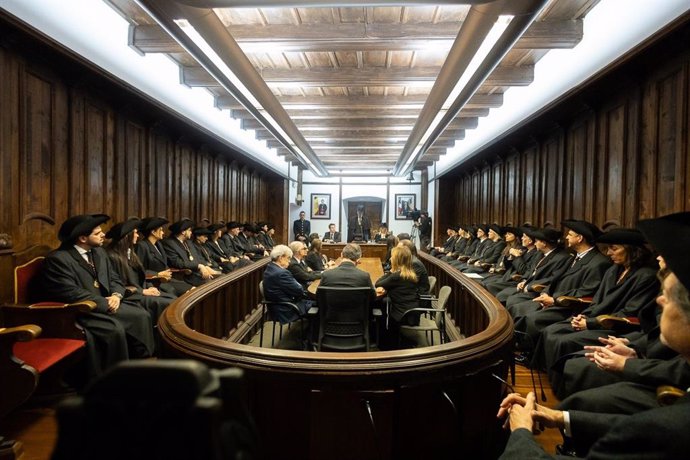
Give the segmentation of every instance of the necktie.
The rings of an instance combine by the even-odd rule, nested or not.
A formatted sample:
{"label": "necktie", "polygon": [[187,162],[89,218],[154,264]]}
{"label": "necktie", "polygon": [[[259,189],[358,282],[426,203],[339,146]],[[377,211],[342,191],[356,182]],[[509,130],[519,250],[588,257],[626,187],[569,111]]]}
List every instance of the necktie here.
{"label": "necktie", "polygon": [[573,261],[570,267],[570,268],[574,267],[581,258],[580,256],[576,256]]}
{"label": "necktie", "polygon": [[85,253],[87,260],[87,262],[91,269],[92,275],[94,278],[93,282],[93,286],[96,288],[100,288],[100,284],[98,281],[96,268],[93,259],[91,250],[90,250]]}

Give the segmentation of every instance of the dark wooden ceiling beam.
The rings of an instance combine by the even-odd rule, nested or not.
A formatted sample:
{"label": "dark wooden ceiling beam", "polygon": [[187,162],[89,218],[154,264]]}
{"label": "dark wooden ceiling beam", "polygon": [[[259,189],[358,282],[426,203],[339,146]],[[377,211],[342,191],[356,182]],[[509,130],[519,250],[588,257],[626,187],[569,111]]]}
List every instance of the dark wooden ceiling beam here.
{"label": "dark wooden ceiling beam", "polygon": [[[389,118],[393,119],[408,118],[417,118],[419,113],[419,109],[391,109],[387,108],[369,109],[349,109],[345,108],[331,109],[292,109],[288,108],[287,112],[293,120],[310,119],[318,120],[332,118],[352,119],[363,118]],[[463,109],[460,113],[460,117],[485,117],[489,115],[489,108],[481,109]],[[252,114],[245,110],[231,110],[231,117],[237,119],[250,119],[255,117]]]}
{"label": "dark wooden ceiling beam", "polygon": [[[390,130],[391,133],[395,133],[397,129],[404,130],[408,133],[414,124],[414,120],[410,119],[324,119],[320,120],[294,120],[300,130],[319,128],[325,130],[341,129],[344,130]],[[447,129],[475,129],[478,124],[478,118],[472,117],[470,118],[457,118],[451,122]],[[253,119],[246,119],[241,121],[241,125],[242,129],[264,129],[263,125]]]}
{"label": "dark wooden ceiling beam", "polygon": [[[373,148],[383,148],[387,147],[391,148],[395,147],[402,148],[406,144],[404,140],[392,142],[384,140],[373,140],[365,138],[359,139],[350,139],[333,142],[315,141],[310,141],[309,144],[317,154],[320,149],[333,148],[340,148],[348,150],[360,148],[360,149]],[[455,139],[440,139],[433,145],[440,147],[451,147],[455,144]],[[266,141],[269,148],[281,148],[282,144],[276,140],[269,139]]]}
{"label": "dark wooden ceiling beam", "polygon": [[[289,111],[291,105],[316,106],[326,108],[350,108],[357,109],[385,107],[391,109],[416,108],[421,109],[427,97],[426,95],[416,95],[412,96],[311,96],[307,97],[301,96],[277,96],[280,103]],[[464,107],[469,109],[484,108],[493,108],[500,107],[503,102],[503,94],[475,94]],[[244,109],[231,95],[224,95],[216,97],[215,102],[217,108],[235,110]]]}
{"label": "dark wooden ceiling beam", "polygon": [[[261,69],[260,74],[268,85],[273,87],[288,86],[311,87],[351,87],[374,86],[408,86],[414,83],[426,82],[433,83],[442,67],[386,68],[371,67],[362,69],[352,68],[322,68],[300,69]],[[534,66],[499,66],[486,78],[484,86],[527,86],[533,81],[534,73]],[[191,87],[215,87],[219,86],[215,79],[200,66],[181,66],[181,82]]]}
{"label": "dark wooden ceiling beam", "polygon": [[[428,50],[431,42],[434,49],[449,49],[462,23],[415,24],[364,24],[360,23],[320,24],[231,25],[228,29],[243,50],[248,53],[269,51],[267,46],[285,52],[322,52],[335,51]],[[515,45],[513,49],[545,49],[572,48],[581,41],[583,34],[582,20],[548,20],[533,23]],[[157,25],[130,25],[129,45],[143,53],[180,53],[182,48]]]}
{"label": "dark wooden ceiling beam", "polygon": [[[329,130],[319,130],[303,129],[301,130],[304,136],[310,143],[314,141],[333,140],[331,141],[351,140],[360,138],[364,138],[372,140],[379,140],[398,139],[404,142],[409,136],[411,129],[405,130],[400,130],[393,133],[389,130],[354,130],[349,128],[343,129],[334,128]],[[465,129],[446,129],[439,139],[449,139],[460,140],[465,138]],[[260,140],[274,139],[273,135],[265,129],[256,129],[256,138]]]}

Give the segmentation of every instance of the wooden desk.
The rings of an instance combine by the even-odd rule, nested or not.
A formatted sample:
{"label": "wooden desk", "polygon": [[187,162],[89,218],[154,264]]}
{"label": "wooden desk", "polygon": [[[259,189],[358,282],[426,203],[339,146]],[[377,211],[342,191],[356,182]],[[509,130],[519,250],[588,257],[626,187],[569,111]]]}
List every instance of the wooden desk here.
{"label": "wooden desk", "polygon": [[[362,258],[368,258],[373,257],[378,258],[381,262],[385,259],[387,251],[387,244],[367,243],[361,243],[360,247],[362,251]],[[321,252],[330,259],[338,259],[341,255],[342,250],[346,243],[323,243]]]}
{"label": "wooden desk", "polygon": [[[384,274],[383,269],[381,264],[381,260],[375,257],[364,257],[360,259],[358,266],[359,269],[369,273],[373,284]],[[310,284],[308,288],[309,293],[314,296],[316,295],[316,291],[320,283],[320,279],[317,279]]]}

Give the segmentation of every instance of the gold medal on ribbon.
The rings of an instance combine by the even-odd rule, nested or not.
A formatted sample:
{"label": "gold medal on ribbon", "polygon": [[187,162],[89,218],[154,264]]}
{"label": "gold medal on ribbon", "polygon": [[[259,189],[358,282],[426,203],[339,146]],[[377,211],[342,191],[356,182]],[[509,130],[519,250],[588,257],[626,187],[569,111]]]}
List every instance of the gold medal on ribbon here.
{"label": "gold medal on ribbon", "polygon": [[191,255],[189,255],[189,260],[192,261],[194,260],[194,257]]}
{"label": "gold medal on ribbon", "polygon": [[100,284],[99,284],[98,280],[94,280],[93,284],[95,288],[100,288]]}

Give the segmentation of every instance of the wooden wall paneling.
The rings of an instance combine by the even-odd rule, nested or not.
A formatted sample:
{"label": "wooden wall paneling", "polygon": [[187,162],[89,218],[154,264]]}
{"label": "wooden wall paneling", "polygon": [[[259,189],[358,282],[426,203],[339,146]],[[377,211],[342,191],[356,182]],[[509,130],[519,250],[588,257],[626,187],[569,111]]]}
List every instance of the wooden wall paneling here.
{"label": "wooden wall paneling", "polygon": [[639,87],[634,87],[627,94],[626,106],[625,135],[625,152],[623,157],[624,179],[623,188],[621,198],[621,221],[625,227],[633,227],[638,220],[639,210],[639,177],[640,131],[640,112],[641,108]]}
{"label": "wooden wall paneling", "polygon": [[591,199],[589,194],[592,189],[591,175],[595,169],[591,163],[590,140],[591,114],[578,118],[568,129],[566,133],[566,144],[564,158],[564,178],[565,182],[563,210],[564,218],[583,219],[591,222]]}
{"label": "wooden wall paneling", "polygon": [[492,175],[491,184],[492,196],[491,200],[492,204],[491,211],[491,217],[490,221],[498,223],[500,225],[505,225],[505,213],[504,215],[505,204],[504,161],[499,158],[497,162],[492,167]]}
{"label": "wooden wall paneling", "polygon": [[107,144],[108,131],[107,126],[107,111],[102,107],[97,105],[87,97],[84,97],[83,124],[84,137],[83,143],[85,163],[84,174],[85,194],[84,213],[111,213],[107,205],[111,203],[107,197],[114,192],[111,187],[112,183],[109,176],[112,171],[108,171],[110,166],[109,162]]}
{"label": "wooden wall paneling", "polygon": [[521,167],[520,176],[524,179],[524,184],[523,188],[524,192],[522,203],[522,207],[524,211],[524,221],[529,222],[534,226],[541,226],[542,223],[537,216],[538,212],[537,185],[538,171],[537,154],[537,149],[534,145],[522,151],[521,160]]}
{"label": "wooden wall paneling", "polygon": [[491,218],[490,209],[492,196],[491,191],[491,167],[487,164],[481,170],[479,183],[480,207],[480,214],[479,218],[481,223],[491,223]]}
{"label": "wooden wall paneling", "polygon": [[656,215],[667,214],[682,207],[683,202],[681,181],[684,147],[682,143],[683,135],[685,104],[681,103],[684,99],[684,81],[682,69],[677,69],[676,71],[660,79],[655,83],[658,103],[656,118],[658,128],[656,153],[657,159],[657,192]]}
{"label": "wooden wall paneling", "polygon": [[542,145],[543,185],[542,196],[542,223],[550,222],[556,227],[560,226],[562,211],[562,203],[563,195],[562,190],[564,182],[563,153],[563,131],[559,129],[550,135]]}
{"label": "wooden wall paneling", "polygon": [[14,208],[18,212],[11,221],[16,229],[13,233],[15,248],[23,248],[37,240],[47,241],[53,246],[57,241],[55,228],[40,220],[28,219],[32,213],[44,214],[54,218],[58,212],[55,204],[64,202],[66,190],[57,184],[59,174],[64,182],[64,173],[56,171],[55,155],[66,152],[66,140],[68,136],[64,129],[66,114],[65,89],[51,72],[29,66],[21,65],[19,69],[23,84],[19,84],[19,111],[17,136],[20,143],[18,151],[9,154],[17,158],[16,166],[11,166],[10,172],[15,169],[17,176],[12,182],[17,184],[17,194],[7,196],[15,202]]}
{"label": "wooden wall paneling", "polygon": [[621,98],[601,110],[599,116],[599,132],[597,149],[599,158],[604,161],[599,166],[601,177],[598,189],[598,198],[597,203],[599,207],[596,212],[596,220],[600,225],[609,224],[622,225],[622,207],[625,179],[626,129],[626,123],[627,101]]}
{"label": "wooden wall paneling", "polygon": [[[21,82],[25,80],[19,77],[23,70],[23,66],[15,56],[0,47],[0,108],[0,155],[0,189],[5,197],[19,197],[19,161],[22,153],[19,134],[20,120],[20,104],[23,104],[20,93]],[[19,208],[17,199],[11,201],[5,198],[0,209],[0,232],[12,233],[19,221]],[[20,235],[13,235],[15,239]]]}
{"label": "wooden wall paneling", "polygon": [[505,203],[504,220],[504,225],[510,223],[515,226],[521,225],[522,223],[519,218],[518,201],[518,175],[519,155],[515,152],[511,152],[505,161],[505,166],[504,170],[505,178],[505,191],[503,199]]}

